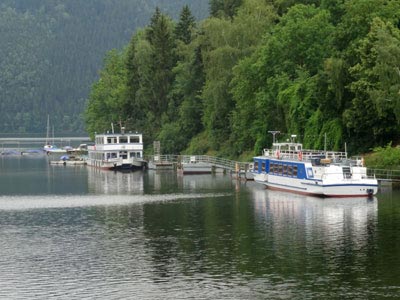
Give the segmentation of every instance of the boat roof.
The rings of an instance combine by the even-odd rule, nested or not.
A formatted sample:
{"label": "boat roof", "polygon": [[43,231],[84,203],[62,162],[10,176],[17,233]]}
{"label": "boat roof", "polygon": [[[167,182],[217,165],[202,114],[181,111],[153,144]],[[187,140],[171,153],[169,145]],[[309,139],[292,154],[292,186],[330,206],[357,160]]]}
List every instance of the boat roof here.
{"label": "boat roof", "polygon": [[301,143],[287,142],[283,142],[281,143],[273,143],[273,149],[297,150],[297,151],[302,150],[303,145]]}
{"label": "boat roof", "polygon": [[142,133],[134,132],[117,133],[112,133],[106,132],[108,133],[95,134],[96,137],[105,136],[116,136],[133,135],[142,135]]}

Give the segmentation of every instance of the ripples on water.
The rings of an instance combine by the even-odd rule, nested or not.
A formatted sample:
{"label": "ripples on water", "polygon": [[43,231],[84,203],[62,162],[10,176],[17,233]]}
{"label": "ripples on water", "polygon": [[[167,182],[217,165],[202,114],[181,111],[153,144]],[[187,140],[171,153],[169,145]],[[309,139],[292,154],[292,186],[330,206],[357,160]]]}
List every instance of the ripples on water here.
{"label": "ripples on water", "polygon": [[[0,211],[0,299],[256,299],[354,299],[381,298],[396,299],[400,292],[400,265],[398,261],[400,246],[398,234],[400,227],[400,208],[397,195],[366,199],[322,199],[269,191],[256,184],[236,182],[228,176],[178,176],[169,172],[124,173],[102,172],[87,168],[55,168],[47,166],[43,167],[32,166],[46,184],[45,188],[38,186],[33,190],[29,176],[18,170],[1,170],[0,181],[8,180],[6,189],[1,182]],[[29,188],[18,187],[22,177]],[[78,183],[78,190],[71,189],[71,183]]]}

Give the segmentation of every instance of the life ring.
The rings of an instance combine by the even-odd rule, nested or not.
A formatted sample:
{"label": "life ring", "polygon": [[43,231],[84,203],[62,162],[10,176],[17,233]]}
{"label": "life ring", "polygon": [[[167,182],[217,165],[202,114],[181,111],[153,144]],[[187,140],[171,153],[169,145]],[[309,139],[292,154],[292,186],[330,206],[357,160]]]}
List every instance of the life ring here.
{"label": "life ring", "polygon": [[298,159],[300,162],[303,158],[303,157],[301,150],[299,153],[298,151]]}

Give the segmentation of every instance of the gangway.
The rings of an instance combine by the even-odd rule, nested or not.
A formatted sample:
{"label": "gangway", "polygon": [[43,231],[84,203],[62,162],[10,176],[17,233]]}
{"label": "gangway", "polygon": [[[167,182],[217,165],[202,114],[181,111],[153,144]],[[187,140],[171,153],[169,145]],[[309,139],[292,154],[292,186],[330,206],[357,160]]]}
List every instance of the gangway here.
{"label": "gangway", "polygon": [[204,155],[150,155],[152,156],[145,156],[149,163],[149,166],[154,166],[156,169],[157,163],[161,162],[165,165],[170,163],[173,164],[175,169],[179,169],[185,166],[196,165],[200,164],[210,166],[210,171],[211,169],[215,172],[220,171],[234,173],[238,175],[238,177],[242,177],[246,178],[246,173],[248,173],[251,168],[251,163],[246,162],[242,162],[226,159],[219,157]]}

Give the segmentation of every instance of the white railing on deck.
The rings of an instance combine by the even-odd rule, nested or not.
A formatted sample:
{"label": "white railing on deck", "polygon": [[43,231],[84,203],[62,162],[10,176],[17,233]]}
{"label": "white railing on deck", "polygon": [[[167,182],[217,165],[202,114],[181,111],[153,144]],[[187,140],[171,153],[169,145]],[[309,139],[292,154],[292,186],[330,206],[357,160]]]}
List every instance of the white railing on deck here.
{"label": "white railing on deck", "polygon": [[309,161],[313,158],[318,157],[322,157],[330,159],[333,161],[340,161],[348,158],[346,152],[327,151],[317,150],[313,150],[303,149],[302,151],[292,150],[284,150],[268,149],[264,149],[263,152],[264,156],[282,159],[298,160]]}

